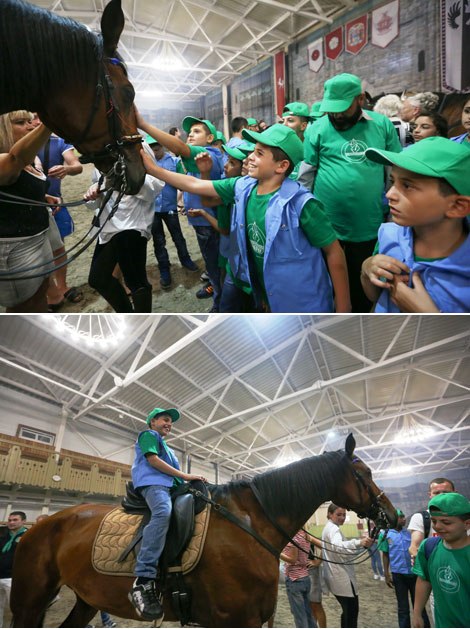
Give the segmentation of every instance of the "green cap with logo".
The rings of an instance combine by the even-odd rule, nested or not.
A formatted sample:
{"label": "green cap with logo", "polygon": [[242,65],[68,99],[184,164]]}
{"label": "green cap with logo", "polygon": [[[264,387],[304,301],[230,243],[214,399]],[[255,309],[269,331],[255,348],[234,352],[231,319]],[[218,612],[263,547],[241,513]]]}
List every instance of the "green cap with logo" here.
{"label": "green cap with logo", "polygon": [[303,160],[303,144],[293,129],[284,125],[277,124],[272,126],[260,133],[244,129],[242,131],[242,137],[254,143],[258,142],[267,146],[279,148],[285,153],[294,166],[298,163]]}
{"label": "green cap with logo", "polygon": [[231,157],[237,160],[242,161],[244,160],[246,156],[244,152],[243,152],[237,147],[229,147],[223,143],[222,147],[227,154]]}
{"label": "green cap with logo", "polygon": [[225,144],[227,141],[225,137],[222,132],[217,130],[216,132],[216,136],[215,140],[220,141],[221,141]]}
{"label": "green cap with logo", "polygon": [[325,82],[324,87],[324,95],[320,107],[320,112],[325,113],[339,113],[347,110],[351,105],[354,98],[362,93],[362,87],[360,78],[355,75],[347,73],[343,73],[333,77]]}
{"label": "green cap with logo", "polygon": [[258,123],[258,121],[254,118],[247,118],[247,122],[249,126],[253,125],[257,125]]}
{"label": "green cap with logo", "polygon": [[470,149],[464,145],[442,137],[434,136],[422,140],[412,145],[400,153],[369,148],[365,152],[366,157],[375,162],[387,165],[394,165],[417,174],[425,176],[444,179],[461,195],[470,196]]}
{"label": "green cap with logo", "polygon": [[449,493],[445,493],[435,496],[429,501],[428,506],[431,517],[436,516],[470,516],[470,501],[464,496],[456,492],[451,492]]}
{"label": "green cap with logo", "polygon": [[237,147],[238,150],[244,153],[245,158],[246,157],[254,151],[255,145],[253,142],[250,142],[246,140],[243,140]]}
{"label": "green cap with logo", "polygon": [[401,509],[396,509],[397,516],[400,517],[404,517],[405,514],[404,513]]}
{"label": "green cap with logo", "polygon": [[190,116],[186,116],[182,122],[182,126],[185,132],[189,134],[191,129],[193,125],[198,124],[205,124],[208,128],[210,132],[214,137],[214,140],[217,139],[217,132],[216,128],[213,123],[206,119],[200,119]]}
{"label": "green cap with logo", "polygon": [[156,417],[163,414],[168,414],[171,418],[173,423],[177,421],[180,417],[180,414],[178,410],[173,408],[169,409],[158,408],[154,408],[148,415],[146,419],[146,423],[150,426],[151,424],[151,420]]}
{"label": "green cap with logo", "polygon": [[286,105],[283,109],[282,117],[284,118],[291,115],[294,116],[299,116],[304,117],[310,120],[310,113],[308,105],[306,103],[298,102],[294,102]]}

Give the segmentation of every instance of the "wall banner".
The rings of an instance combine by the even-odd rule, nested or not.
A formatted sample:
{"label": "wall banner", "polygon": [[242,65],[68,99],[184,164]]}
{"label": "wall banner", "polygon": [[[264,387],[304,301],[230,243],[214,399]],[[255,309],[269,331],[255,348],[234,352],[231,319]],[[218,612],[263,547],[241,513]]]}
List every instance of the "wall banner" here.
{"label": "wall banner", "polygon": [[309,68],[314,72],[318,72],[324,63],[323,46],[323,38],[321,38],[309,44],[307,48],[308,54]]}
{"label": "wall banner", "polygon": [[343,38],[343,28],[344,27],[340,26],[325,36],[325,56],[330,59],[334,60],[338,58],[342,52],[344,47]]}
{"label": "wall banner", "polygon": [[362,50],[367,43],[368,39],[368,14],[348,22],[346,25],[345,44],[346,51],[351,54],[356,55]]}
{"label": "wall banner", "polygon": [[376,46],[384,48],[399,35],[399,0],[394,0],[372,11],[371,36],[371,43]]}

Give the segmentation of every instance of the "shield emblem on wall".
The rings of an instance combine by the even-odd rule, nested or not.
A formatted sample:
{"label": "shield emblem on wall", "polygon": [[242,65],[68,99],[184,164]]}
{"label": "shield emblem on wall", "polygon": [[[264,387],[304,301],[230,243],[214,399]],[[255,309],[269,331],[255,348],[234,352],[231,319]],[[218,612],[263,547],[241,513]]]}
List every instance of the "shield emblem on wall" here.
{"label": "shield emblem on wall", "polygon": [[382,48],[388,46],[390,42],[398,36],[399,30],[399,0],[395,0],[372,11],[371,32],[371,43]]}
{"label": "shield emblem on wall", "polygon": [[346,42],[345,47],[346,51],[356,56],[364,47],[367,43],[368,39],[368,16],[366,15],[351,21],[346,24],[346,37],[345,35]]}
{"label": "shield emblem on wall", "polygon": [[323,37],[313,42],[307,46],[308,53],[309,67],[313,72],[318,72],[323,65],[324,61],[323,50]]}
{"label": "shield emblem on wall", "polygon": [[333,60],[337,59],[342,52],[344,47],[343,38],[343,27],[341,26],[336,29],[325,36],[325,56],[330,59]]}

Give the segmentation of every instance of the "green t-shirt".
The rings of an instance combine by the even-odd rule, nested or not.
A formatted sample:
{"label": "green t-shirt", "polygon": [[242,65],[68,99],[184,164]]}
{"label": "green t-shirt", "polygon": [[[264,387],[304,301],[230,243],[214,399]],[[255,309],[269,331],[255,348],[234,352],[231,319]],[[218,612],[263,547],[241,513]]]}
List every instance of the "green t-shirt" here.
{"label": "green t-shirt", "polygon": [[138,439],[138,443],[141,450],[144,455],[149,454],[156,454],[157,456],[160,454],[159,449],[159,445],[157,440],[148,430],[139,435]]}
{"label": "green t-shirt", "polygon": [[186,172],[198,173],[199,171],[195,158],[199,153],[207,152],[207,148],[205,147],[188,145],[190,149],[190,157],[186,158],[181,157],[181,161],[184,166],[184,169],[186,169]]}
{"label": "green t-shirt", "polygon": [[386,117],[374,112],[365,112],[371,120],[362,118],[350,129],[343,131],[337,131],[330,122],[328,116],[321,118],[313,125],[307,129],[304,144],[304,160],[317,169],[313,190],[315,195],[324,205],[326,211],[339,238],[346,241],[359,242],[374,239],[383,220],[382,196],[385,183],[385,171],[384,166],[367,159],[364,153],[367,148],[374,148],[400,152],[401,146],[394,126]]}
{"label": "green t-shirt", "polygon": [[424,554],[424,548],[425,540],[420,545],[413,569],[413,572],[423,579],[431,583],[435,602],[434,606],[436,627],[470,627],[470,545],[460,549],[449,549],[444,546],[444,542],[441,542],[435,547],[427,561]]}
{"label": "green t-shirt", "polygon": [[[245,209],[247,237],[247,242],[253,257],[257,278],[263,290],[263,297],[268,304],[265,288],[263,267],[266,239],[266,231],[265,220],[267,208],[271,198],[277,191],[261,195],[257,193],[257,184],[251,192]],[[322,204],[314,199],[310,199],[303,208],[300,217],[300,225],[312,247],[323,248],[335,241],[337,237],[323,209]],[[215,190],[225,203],[233,204],[235,197],[235,184],[239,178],[230,178],[213,182]]]}

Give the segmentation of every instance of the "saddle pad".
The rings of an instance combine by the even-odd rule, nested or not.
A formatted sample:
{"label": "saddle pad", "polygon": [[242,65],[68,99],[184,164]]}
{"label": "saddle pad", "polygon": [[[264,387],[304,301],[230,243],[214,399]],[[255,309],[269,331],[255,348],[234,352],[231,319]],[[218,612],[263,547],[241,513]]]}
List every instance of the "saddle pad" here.
{"label": "saddle pad", "polygon": [[[135,555],[132,551],[121,564],[117,562],[124,549],[132,542],[143,516],[139,514],[130,514],[124,511],[121,507],[117,507],[108,513],[102,521],[95,537],[92,550],[92,566],[98,573],[134,577]],[[210,504],[205,509],[195,517],[194,534],[182,556],[182,566],[183,574],[189,573],[195,568],[201,556],[209,522]]]}

